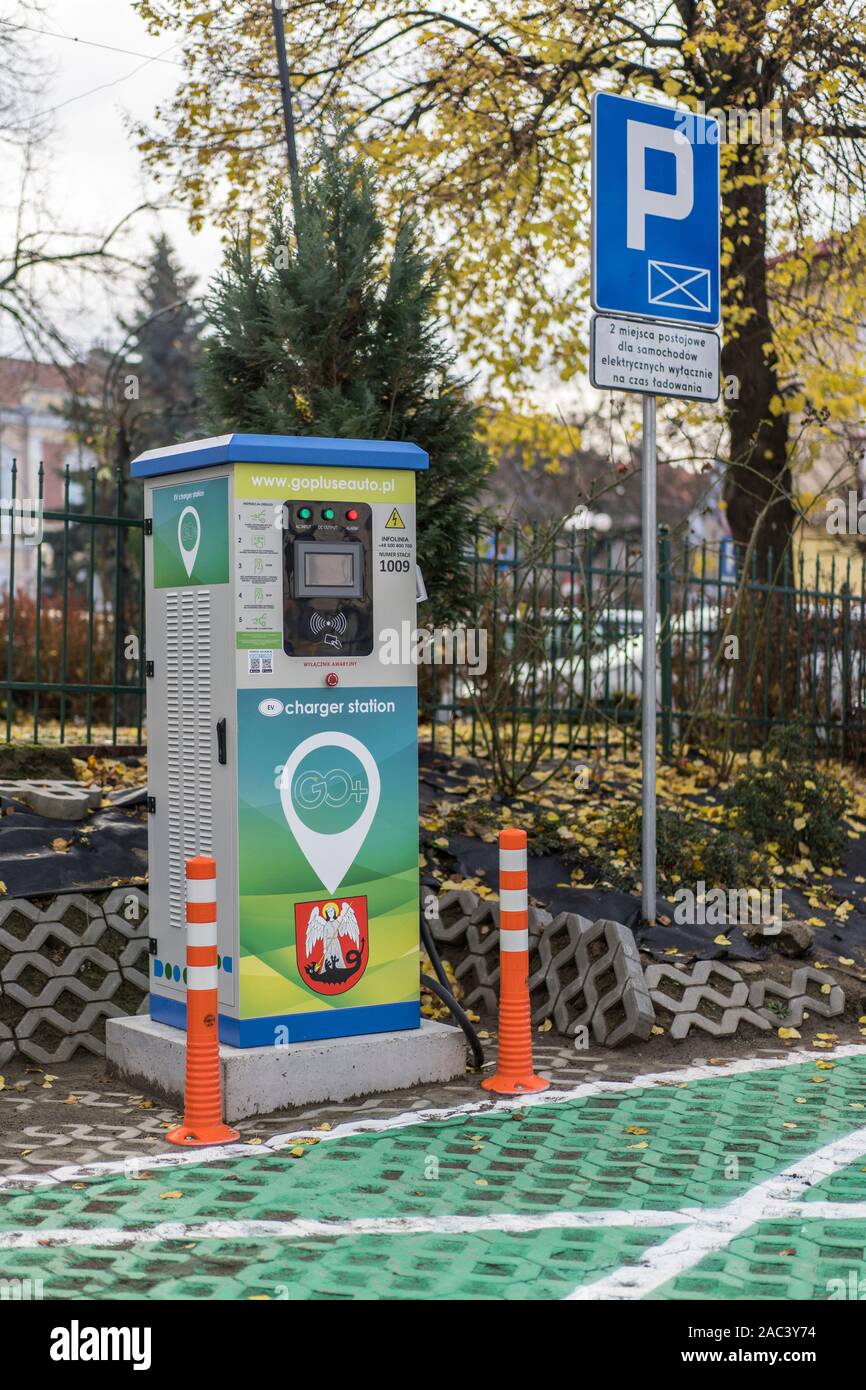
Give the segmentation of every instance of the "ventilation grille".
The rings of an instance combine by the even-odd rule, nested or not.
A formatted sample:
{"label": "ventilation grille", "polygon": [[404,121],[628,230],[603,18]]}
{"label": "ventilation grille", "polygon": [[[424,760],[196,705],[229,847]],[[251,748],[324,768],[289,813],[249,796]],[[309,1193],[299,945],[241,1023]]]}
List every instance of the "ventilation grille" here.
{"label": "ventilation grille", "polygon": [[169,871],[169,924],[182,929],[185,923],[185,860],[195,855],[213,853],[213,764],[215,738],[211,699],[212,669],[211,593],[205,588],[166,594],[166,681]]}

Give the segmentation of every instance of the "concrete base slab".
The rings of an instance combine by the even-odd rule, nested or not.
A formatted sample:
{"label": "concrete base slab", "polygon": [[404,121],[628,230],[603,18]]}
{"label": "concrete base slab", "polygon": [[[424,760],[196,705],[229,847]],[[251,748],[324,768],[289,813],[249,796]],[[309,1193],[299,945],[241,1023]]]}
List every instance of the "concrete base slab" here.
{"label": "concrete base slab", "polygon": [[[347,1100],[354,1097],[454,1079],[464,1074],[466,1063],[465,1040],[461,1029],[422,1019],[421,1028],[260,1048],[235,1048],[221,1043],[220,1054],[225,1122],[231,1123],[249,1116],[315,1102]],[[185,1069],[186,1033],[142,1016],[106,1019],[106,1054],[111,1071],[130,1084],[158,1093],[182,1107]]]}

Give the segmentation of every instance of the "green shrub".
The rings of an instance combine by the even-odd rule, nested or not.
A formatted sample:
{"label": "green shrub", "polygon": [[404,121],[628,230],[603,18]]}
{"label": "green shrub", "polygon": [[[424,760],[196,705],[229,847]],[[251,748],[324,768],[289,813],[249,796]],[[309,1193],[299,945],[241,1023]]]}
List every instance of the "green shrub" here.
{"label": "green shrub", "polygon": [[[692,886],[701,879],[710,887],[720,886],[726,888],[751,887],[767,881],[768,871],[764,858],[747,839],[734,831],[718,828],[702,820],[689,818],[680,812],[664,809],[658,811],[656,842],[658,887],[667,897],[680,886]],[[604,856],[600,866],[600,877],[622,891],[632,891],[640,876],[642,809],[622,807],[611,819],[606,845],[625,849],[625,860]]]}
{"label": "green shrub", "polygon": [[807,845],[809,856],[816,865],[837,863],[847,843],[847,835],[841,820],[849,805],[849,794],[837,778],[803,763],[780,759],[768,764],[747,767],[723,795],[724,804],[735,816],[737,829],[750,837],[759,845],[778,844],[778,856],[784,860],[802,857],[801,844]]}

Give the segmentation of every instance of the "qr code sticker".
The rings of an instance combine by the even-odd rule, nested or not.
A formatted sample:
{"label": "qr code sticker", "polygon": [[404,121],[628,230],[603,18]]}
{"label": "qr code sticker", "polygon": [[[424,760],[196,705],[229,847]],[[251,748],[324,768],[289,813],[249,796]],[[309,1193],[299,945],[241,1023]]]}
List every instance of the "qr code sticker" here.
{"label": "qr code sticker", "polygon": [[248,655],[248,674],[263,675],[273,675],[273,651],[249,650]]}

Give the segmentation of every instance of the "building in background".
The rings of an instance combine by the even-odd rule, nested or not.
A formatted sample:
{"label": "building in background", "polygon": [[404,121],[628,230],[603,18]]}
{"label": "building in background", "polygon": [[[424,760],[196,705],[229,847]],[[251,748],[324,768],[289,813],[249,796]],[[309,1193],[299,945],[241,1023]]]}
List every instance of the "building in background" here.
{"label": "building in background", "polygon": [[[68,464],[73,475],[79,475],[95,461],[91,452],[80,444],[64,412],[77,381],[74,373],[63,372],[55,365],[13,358],[0,358],[0,499],[7,501],[12,497],[12,464],[16,462],[16,498],[37,500],[39,493],[39,465],[44,465],[44,506],[46,510],[62,509],[64,494],[63,471]],[[33,593],[35,585],[37,547],[19,542],[15,546],[15,588]],[[10,571],[10,545],[8,537],[0,537],[0,588],[8,588]],[[84,483],[75,477],[70,489],[70,505],[79,507],[84,499]],[[51,527],[46,526],[49,543]]]}

